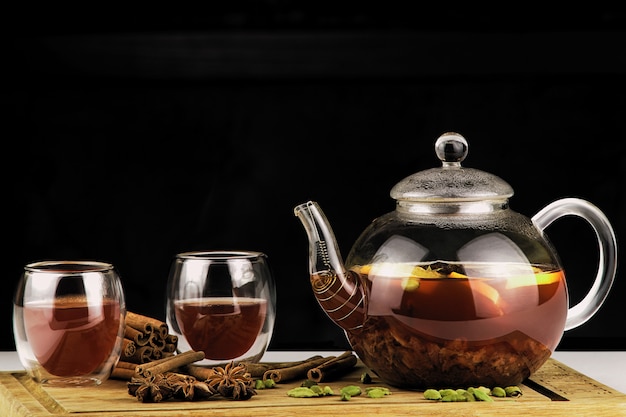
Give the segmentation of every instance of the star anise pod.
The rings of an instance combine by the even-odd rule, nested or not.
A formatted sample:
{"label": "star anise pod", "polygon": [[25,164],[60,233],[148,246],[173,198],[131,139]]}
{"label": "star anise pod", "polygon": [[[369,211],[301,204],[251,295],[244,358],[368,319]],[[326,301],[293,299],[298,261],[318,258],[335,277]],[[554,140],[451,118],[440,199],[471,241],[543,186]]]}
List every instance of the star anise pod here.
{"label": "star anise pod", "polygon": [[160,374],[149,378],[133,378],[128,385],[129,394],[133,395],[141,402],[159,402],[167,398],[171,395],[171,391],[163,391],[161,387],[166,386],[164,377]]}
{"label": "star anise pod", "polygon": [[224,397],[236,400],[246,400],[257,394],[253,385],[253,380],[248,372],[245,364],[240,364],[235,367],[233,361],[222,367],[213,367],[214,373],[210,375],[206,382],[210,390],[218,393]]}
{"label": "star anise pod", "polygon": [[204,400],[216,394],[217,391],[210,389],[207,383],[198,380],[193,376],[172,372],[168,372],[164,374],[157,374],[148,378],[141,378],[133,377],[128,384],[128,393],[136,397],[140,402],[158,402],[172,398],[189,401]]}
{"label": "star anise pod", "polygon": [[209,388],[207,383],[200,381],[196,380],[193,384],[193,400],[204,400],[216,394]]}
{"label": "star anise pod", "polygon": [[193,400],[194,396],[194,384],[197,380],[192,376],[173,372],[169,372],[165,374],[165,379],[167,383],[172,389],[172,396],[179,399],[188,400]]}

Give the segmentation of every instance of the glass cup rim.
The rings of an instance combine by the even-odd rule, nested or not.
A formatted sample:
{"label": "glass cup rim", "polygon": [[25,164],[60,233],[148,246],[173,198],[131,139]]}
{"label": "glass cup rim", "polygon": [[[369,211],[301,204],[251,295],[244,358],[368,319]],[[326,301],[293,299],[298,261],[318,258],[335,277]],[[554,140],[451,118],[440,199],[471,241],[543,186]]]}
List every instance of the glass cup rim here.
{"label": "glass cup rim", "polygon": [[176,254],[176,258],[184,260],[189,259],[219,261],[241,260],[252,259],[265,258],[268,256],[264,253],[259,251],[237,250],[200,250],[196,251],[187,251]]}
{"label": "glass cup rim", "polygon": [[110,263],[101,261],[85,260],[48,260],[44,261],[38,261],[27,264],[24,268],[27,272],[50,273],[73,273],[96,272],[106,271],[114,269],[113,265]]}

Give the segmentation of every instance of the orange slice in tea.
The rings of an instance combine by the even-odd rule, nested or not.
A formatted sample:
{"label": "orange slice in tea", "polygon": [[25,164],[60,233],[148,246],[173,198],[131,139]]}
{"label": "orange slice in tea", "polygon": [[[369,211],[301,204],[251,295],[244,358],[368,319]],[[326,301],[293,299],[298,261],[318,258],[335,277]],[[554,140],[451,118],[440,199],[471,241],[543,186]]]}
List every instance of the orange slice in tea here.
{"label": "orange slice in tea", "polygon": [[563,271],[544,271],[533,266],[533,270],[527,273],[509,277],[503,291],[503,295],[508,302],[505,311],[506,314],[532,309],[540,305],[553,298],[563,281]]}
{"label": "orange slice in tea", "polygon": [[[468,281],[473,293],[474,303],[474,307],[476,312],[476,316],[480,318],[495,317],[502,316],[504,313],[503,309],[504,305],[504,301],[498,290],[484,281],[479,279],[472,279]],[[447,277],[454,278],[467,279],[467,276],[453,271]]]}
{"label": "orange slice in tea", "polygon": [[410,317],[434,320],[455,321],[471,320],[503,316],[503,312],[501,306],[502,300],[498,291],[480,279],[470,279],[466,276],[461,274],[443,275],[435,270],[420,268],[414,268],[411,275],[403,279],[402,283],[404,295],[399,309],[394,309],[395,313]]}

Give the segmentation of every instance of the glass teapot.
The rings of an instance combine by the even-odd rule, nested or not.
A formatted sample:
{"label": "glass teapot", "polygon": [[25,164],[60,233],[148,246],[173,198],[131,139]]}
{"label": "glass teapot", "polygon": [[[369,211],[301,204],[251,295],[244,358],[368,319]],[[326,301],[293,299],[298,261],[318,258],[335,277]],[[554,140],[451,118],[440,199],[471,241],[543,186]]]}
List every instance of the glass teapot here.
{"label": "glass teapot", "polygon": [[[468,153],[468,142],[458,133],[445,133],[437,139],[434,149],[443,166],[412,174],[394,186],[390,194],[396,201],[395,210],[376,218],[359,236],[344,263],[330,224],[318,204],[312,201],[296,206],[294,212],[305,228],[309,241],[309,271],[312,289],[321,307],[332,320],[344,330],[352,347],[366,366],[385,382],[396,387],[415,389],[479,386],[505,386],[519,384],[543,365],[559,343],[564,331],[577,327],[593,316],[603,303],[612,285],[616,271],[617,248],[615,234],[606,216],[593,204],[579,198],[563,198],[546,206],[530,219],[509,208],[509,198],[514,194],[510,185],[495,175],[460,165]],[[544,234],[544,228],[565,215],[580,216],[593,226],[599,247],[599,262],[595,281],[588,293],[577,305],[570,307],[564,272],[555,249]]]}

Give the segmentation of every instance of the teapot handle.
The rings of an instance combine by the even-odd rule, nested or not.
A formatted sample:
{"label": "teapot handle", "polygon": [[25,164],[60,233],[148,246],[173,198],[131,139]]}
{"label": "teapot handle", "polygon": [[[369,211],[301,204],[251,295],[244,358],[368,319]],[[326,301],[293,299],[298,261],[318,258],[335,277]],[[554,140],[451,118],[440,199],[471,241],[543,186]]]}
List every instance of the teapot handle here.
{"label": "teapot handle", "polygon": [[599,260],[598,271],[593,285],[587,294],[578,304],[569,308],[564,330],[568,330],[578,327],[590,319],[598,310],[606,298],[615,278],[617,263],[617,247],[615,233],[609,221],[602,211],[588,201],[577,198],[563,198],[549,204],[532,217],[533,224],[542,231],[554,221],[564,216],[569,215],[581,217],[589,223],[595,232],[599,247]]}

